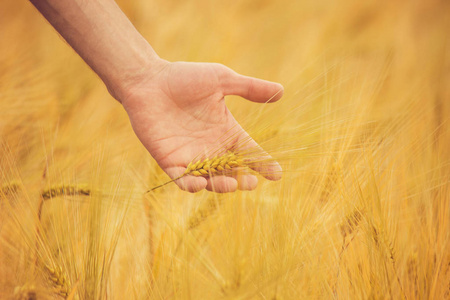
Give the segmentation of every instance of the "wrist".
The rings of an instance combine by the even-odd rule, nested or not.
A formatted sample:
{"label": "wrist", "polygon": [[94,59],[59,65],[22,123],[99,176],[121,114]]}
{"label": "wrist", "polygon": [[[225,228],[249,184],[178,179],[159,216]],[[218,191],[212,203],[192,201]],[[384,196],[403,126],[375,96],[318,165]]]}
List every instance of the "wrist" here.
{"label": "wrist", "polygon": [[124,105],[138,87],[144,84],[149,85],[169,62],[160,58],[155,53],[152,55],[148,55],[147,57],[136,60],[134,65],[129,65],[124,69],[119,71],[115,74],[106,78],[102,78],[111,96],[123,105]]}

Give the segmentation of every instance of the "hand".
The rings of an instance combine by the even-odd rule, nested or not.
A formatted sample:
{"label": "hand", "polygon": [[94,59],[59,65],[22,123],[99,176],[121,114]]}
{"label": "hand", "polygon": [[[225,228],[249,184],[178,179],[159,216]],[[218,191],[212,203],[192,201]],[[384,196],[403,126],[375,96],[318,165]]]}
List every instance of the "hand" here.
{"label": "hand", "polygon": [[[241,141],[246,141],[245,147],[259,147],[240,126],[225,105],[224,96],[229,95],[238,95],[255,102],[277,101],[282,97],[283,87],[279,84],[240,75],[223,65],[211,63],[196,63],[178,62],[170,63],[162,60],[157,71],[152,70],[152,74],[140,76],[132,85],[128,85],[125,95],[121,101],[128,114],[134,130],[137,136],[162,169],[173,179],[183,174],[188,163],[200,154],[223,145],[218,141],[218,137],[224,137],[231,132],[240,132],[233,136],[233,141],[227,141],[225,147],[231,147]],[[191,176],[186,176],[175,181],[181,189],[191,192],[196,192],[205,188],[210,191],[221,192],[232,192],[237,189],[246,190],[253,190],[257,184],[257,177],[248,173],[234,177],[219,175],[208,178]],[[277,180],[281,178],[281,167],[276,163],[271,163],[269,172],[263,172],[263,176],[271,180]],[[263,166],[254,165],[252,169],[259,171]]]}
{"label": "hand", "polygon": [[[33,4],[99,76],[103,81],[113,97],[120,101],[128,113],[133,127],[138,137],[165,172],[173,179],[183,174],[188,163],[199,154],[208,150],[215,149],[219,146],[230,147],[250,138],[242,129],[225,106],[224,96],[232,94],[239,95],[256,102],[276,101],[282,96],[282,85],[239,75],[226,67],[218,64],[192,63],[170,63],[160,59],[154,50],[133,26],[114,1],[106,0],[88,1],[30,0]],[[255,188],[257,181],[256,177],[248,174],[237,177],[216,176],[209,178],[186,176],[176,181],[179,187],[190,192],[198,191],[204,188],[218,192],[232,192],[238,188],[248,190]],[[278,164],[272,163],[264,166],[253,164],[252,168],[272,180],[279,179],[281,169]],[[240,130],[233,140],[223,146],[216,139],[223,136],[231,130]],[[245,146],[257,147],[255,141],[251,140]]]}

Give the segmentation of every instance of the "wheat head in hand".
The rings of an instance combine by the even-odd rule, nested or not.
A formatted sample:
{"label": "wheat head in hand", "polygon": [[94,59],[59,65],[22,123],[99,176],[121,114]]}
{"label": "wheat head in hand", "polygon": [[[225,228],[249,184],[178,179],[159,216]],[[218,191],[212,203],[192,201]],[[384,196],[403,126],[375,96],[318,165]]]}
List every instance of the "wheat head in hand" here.
{"label": "wheat head in hand", "polygon": [[[225,150],[241,144],[248,148],[260,148],[239,125],[225,105],[224,96],[229,95],[237,95],[254,102],[274,102],[281,98],[284,89],[280,84],[241,75],[222,65],[213,63],[198,63],[176,62],[172,63],[163,61],[157,71],[153,70],[147,76],[144,71],[136,78],[128,91],[120,100],[127,112],[136,135],[161,167],[181,189],[191,192],[195,192],[205,189],[217,192],[232,192],[238,189],[251,190],[257,186],[257,179],[253,174],[205,176],[183,176],[189,163],[206,149],[217,148],[219,137],[226,136],[230,131],[234,132],[233,138],[219,142]],[[281,176],[279,163],[274,162],[263,165],[253,164],[251,168],[270,180],[278,180]],[[263,167],[265,172],[260,172]]]}

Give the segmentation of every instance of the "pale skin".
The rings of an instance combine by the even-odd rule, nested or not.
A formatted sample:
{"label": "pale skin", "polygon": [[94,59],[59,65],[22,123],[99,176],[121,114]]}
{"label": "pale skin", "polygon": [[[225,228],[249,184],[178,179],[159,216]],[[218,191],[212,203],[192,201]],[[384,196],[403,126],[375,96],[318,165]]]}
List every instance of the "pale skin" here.
{"label": "pale skin", "polygon": [[[179,177],[185,170],[188,163],[202,152],[216,148],[220,145],[225,148],[243,144],[247,147],[259,147],[239,125],[225,105],[224,97],[228,95],[237,95],[254,102],[273,102],[279,100],[283,93],[283,88],[280,84],[241,75],[220,64],[204,63],[169,62],[159,57],[150,45],[139,33],[113,0],[29,0],[97,74],[102,79],[111,95],[122,104],[128,115],[136,135],[162,169],[173,179]],[[239,175],[203,177],[187,176],[174,181],[181,189],[190,192],[195,192],[205,189],[220,193],[254,189],[258,181],[256,176],[248,172]],[[256,165],[252,168],[270,180],[277,180],[281,178],[281,168],[277,163],[273,162],[268,165]],[[239,132],[224,145],[218,143],[218,138],[232,132]]]}

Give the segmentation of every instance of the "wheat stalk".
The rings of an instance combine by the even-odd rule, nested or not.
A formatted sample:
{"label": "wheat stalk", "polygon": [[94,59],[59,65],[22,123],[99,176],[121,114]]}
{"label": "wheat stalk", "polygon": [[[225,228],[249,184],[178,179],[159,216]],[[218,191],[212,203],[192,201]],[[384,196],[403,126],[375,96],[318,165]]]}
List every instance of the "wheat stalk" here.
{"label": "wheat stalk", "polygon": [[229,150],[226,154],[220,156],[216,156],[210,159],[208,158],[194,162],[190,162],[186,168],[185,172],[180,176],[165,183],[157,186],[151,189],[146,192],[147,193],[154,190],[166,185],[188,175],[199,177],[204,177],[213,176],[222,173],[224,174],[234,169],[239,168],[246,167],[247,165],[244,161],[242,156]]}
{"label": "wheat stalk", "polygon": [[[36,235],[37,237],[41,235],[41,229],[42,213],[45,201],[57,197],[67,195],[82,195],[87,196],[91,195],[91,190],[87,188],[83,187],[68,185],[63,185],[59,186],[54,186],[42,191],[41,196],[39,200],[37,214],[38,220],[38,224],[36,224]],[[45,266],[46,271],[49,275],[49,279],[53,282],[55,286],[59,286],[58,291],[57,289],[59,295],[65,298],[70,290],[68,289],[65,278],[62,274],[62,270],[56,270]],[[39,249],[40,247],[39,241],[37,239],[36,244],[36,249]],[[35,264],[38,265],[38,258],[36,258]]]}

